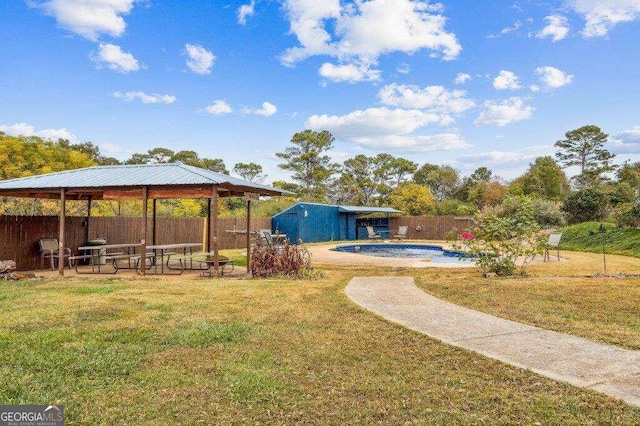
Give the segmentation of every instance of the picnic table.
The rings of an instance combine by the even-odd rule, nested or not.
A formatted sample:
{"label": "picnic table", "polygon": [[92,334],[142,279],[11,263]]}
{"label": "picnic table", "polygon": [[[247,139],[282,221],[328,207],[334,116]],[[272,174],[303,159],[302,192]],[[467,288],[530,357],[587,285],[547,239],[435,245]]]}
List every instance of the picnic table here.
{"label": "picnic table", "polygon": [[[92,245],[82,246],[77,249],[83,254],[69,257],[70,261],[75,263],[75,269],[78,274],[84,274],[117,273],[119,269],[136,269],[141,255],[137,251],[137,247],[142,247],[142,243],[123,243],[125,244]],[[82,260],[88,260],[92,270],[81,271],[78,268]],[[103,271],[103,266],[108,263],[112,265],[113,271],[109,272]],[[126,266],[119,263],[126,261]]]}
{"label": "picnic table", "polygon": [[[174,243],[170,244],[148,245],[146,256],[150,261],[146,267],[147,271],[153,269],[153,274],[165,274],[165,266],[168,274],[171,271],[177,271],[176,274],[182,274],[185,269],[193,269],[194,259],[198,254],[194,254],[194,249],[198,248],[202,249],[202,243]],[[174,260],[178,261],[177,267],[171,265],[172,255]]]}

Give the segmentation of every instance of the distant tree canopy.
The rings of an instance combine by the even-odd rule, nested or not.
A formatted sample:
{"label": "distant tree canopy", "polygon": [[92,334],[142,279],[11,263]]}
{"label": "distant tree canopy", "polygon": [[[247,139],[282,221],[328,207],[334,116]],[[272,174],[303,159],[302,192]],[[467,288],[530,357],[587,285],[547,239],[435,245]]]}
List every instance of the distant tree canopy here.
{"label": "distant tree canopy", "polygon": [[87,145],[71,145],[67,140],[60,140],[56,142],[42,139],[36,136],[9,136],[0,131],[0,179],[8,179],[80,168],[92,166],[97,164],[94,155],[88,154],[81,149]]}
{"label": "distant tree canopy", "polygon": [[510,186],[510,191],[517,195],[523,195],[557,201],[564,199],[570,190],[568,181],[564,172],[560,166],[554,161],[552,157],[547,156],[545,157],[539,157],[531,164],[525,174],[515,179]]}
{"label": "distant tree canopy", "polygon": [[611,160],[616,156],[602,147],[607,141],[608,135],[602,132],[598,126],[592,125],[588,125],[564,133],[566,139],[556,141],[555,146],[560,149],[556,152],[556,157],[565,167],[578,166],[580,170],[580,174],[575,177],[576,185],[580,188],[597,186],[603,179],[603,174],[614,170],[616,168],[611,164]]}
{"label": "distant tree canopy", "polygon": [[331,161],[330,157],[327,155],[333,147],[334,137],[329,131],[320,131],[304,130],[293,135],[291,140],[292,146],[287,147],[284,152],[279,152],[275,155],[285,161],[277,166],[280,168],[292,172],[292,178],[298,186],[298,195],[314,200],[323,201],[327,199],[327,186],[332,175],[338,171],[339,165]]}
{"label": "distant tree canopy", "polygon": [[229,173],[222,159],[218,159],[200,158],[195,151],[185,150],[175,152],[170,149],[158,147],[150,150],[145,154],[135,153],[123,164],[155,164],[162,163],[181,162],[185,164],[225,174]]}

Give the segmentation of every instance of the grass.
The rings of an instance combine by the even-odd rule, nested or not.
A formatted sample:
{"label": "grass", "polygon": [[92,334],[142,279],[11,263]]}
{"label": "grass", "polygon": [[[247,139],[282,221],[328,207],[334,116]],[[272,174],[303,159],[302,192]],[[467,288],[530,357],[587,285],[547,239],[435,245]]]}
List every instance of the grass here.
{"label": "grass", "polygon": [[[412,423],[459,424],[480,423],[565,424],[640,423],[640,410],[608,397],[560,383],[439,342],[386,321],[359,308],[347,299],[342,289],[351,277],[371,275],[414,275],[429,292],[489,311],[497,309],[509,317],[523,313],[525,322],[541,321],[546,326],[545,312],[558,312],[550,322],[579,324],[590,303],[600,303],[588,317],[581,331],[605,337],[619,324],[625,327],[618,339],[625,345],[636,340],[639,327],[631,322],[634,308],[620,317],[607,317],[624,302],[616,299],[637,299],[638,281],[574,278],[567,284],[542,269],[536,271],[540,278],[484,280],[471,270],[414,270],[346,267],[327,270],[324,277],[313,281],[226,279],[73,279],[2,283],[0,290],[0,404],[64,403],[68,424],[122,423],[151,424],[309,423],[314,424],[361,423]],[[621,258],[615,267],[633,268]],[[593,264],[593,260],[586,257],[575,264]]]}
{"label": "grass", "polygon": [[603,224],[606,231],[604,234],[600,232],[600,222],[588,222],[564,228],[562,232],[561,248],[566,250],[596,252],[602,253],[603,237],[606,238],[605,248],[607,253],[624,255],[629,256],[640,257],[640,229],[623,227],[619,228],[612,224]]}

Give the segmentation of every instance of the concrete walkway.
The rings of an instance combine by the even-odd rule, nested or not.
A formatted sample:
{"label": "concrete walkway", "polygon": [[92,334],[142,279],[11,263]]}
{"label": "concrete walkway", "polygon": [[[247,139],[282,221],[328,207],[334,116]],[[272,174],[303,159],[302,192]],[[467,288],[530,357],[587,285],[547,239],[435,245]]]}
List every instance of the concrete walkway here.
{"label": "concrete walkway", "polygon": [[588,388],[625,401],[640,407],[640,351],[629,350],[507,320],[456,305],[428,295],[416,286],[411,277],[356,277],[349,282],[345,290],[348,297],[356,303],[388,320],[425,334],[449,344],[471,350],[486,356],[583,388]]}

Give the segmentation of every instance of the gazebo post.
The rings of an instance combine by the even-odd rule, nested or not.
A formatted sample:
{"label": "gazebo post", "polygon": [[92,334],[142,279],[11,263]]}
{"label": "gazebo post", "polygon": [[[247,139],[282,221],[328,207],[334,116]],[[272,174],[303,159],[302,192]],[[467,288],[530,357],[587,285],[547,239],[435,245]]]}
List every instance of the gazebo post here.
{"label": "gazebo post", "polygon": [[219,233],[218,212],[218,189],[217,185],[213,185],[213,197],[212,202],[213,206],[213,238],[214,260],[214,271],[216,276],[219,276],[219,250],[218,237]]}
{"label": "gazebo post", "polygon": [[157,204],[157,199],[154,198],[152,201],[152,245],[156,245],[157,244],[156,231],[157,227],[156,226]]}
{"label": "gazebo post", "polygon": [[143,221],[142,239],[141,240],[142,245],[141,249],[140,270],[141,275],[144,276],[146,275],[146,261],[147,243],[146,243],[148,212],[147,213],[148,205],[148,186],[144,186],[143,189],[142,217]]}
{"label": "gazebo post", "polygon": [[58,270],[60,276],[64,276],[65,240],[65,230],[66,208],[66,192],[65,188],[62,188],[60,194],[60,215],[59,219],[58,258]]}
{"label": "gazebo post", "polygon": [[89,223],[91,215],[92,203],[93,195],[89,195],[87,199],[87,212],[85,220],[85,239],[84,244],[88,244],[90,232],[89,229]]}
{"label": "gazebo post", "polygon": [[251,270],[251,257],[250,236],[251,232],[250,228],[251,220],[251,200],[247,197],[247,216],[246,229],[247,233],[246,234],[246,248],[247,270],[248,274]]}
{"label": "gazebo post", "polygon": [[210,255],[208,255],[211,251],[211,220],[212,202],[211,198],[207,198],[207,207],[206,230],[206,243],[205,250],[207,254],[207,258]]}

